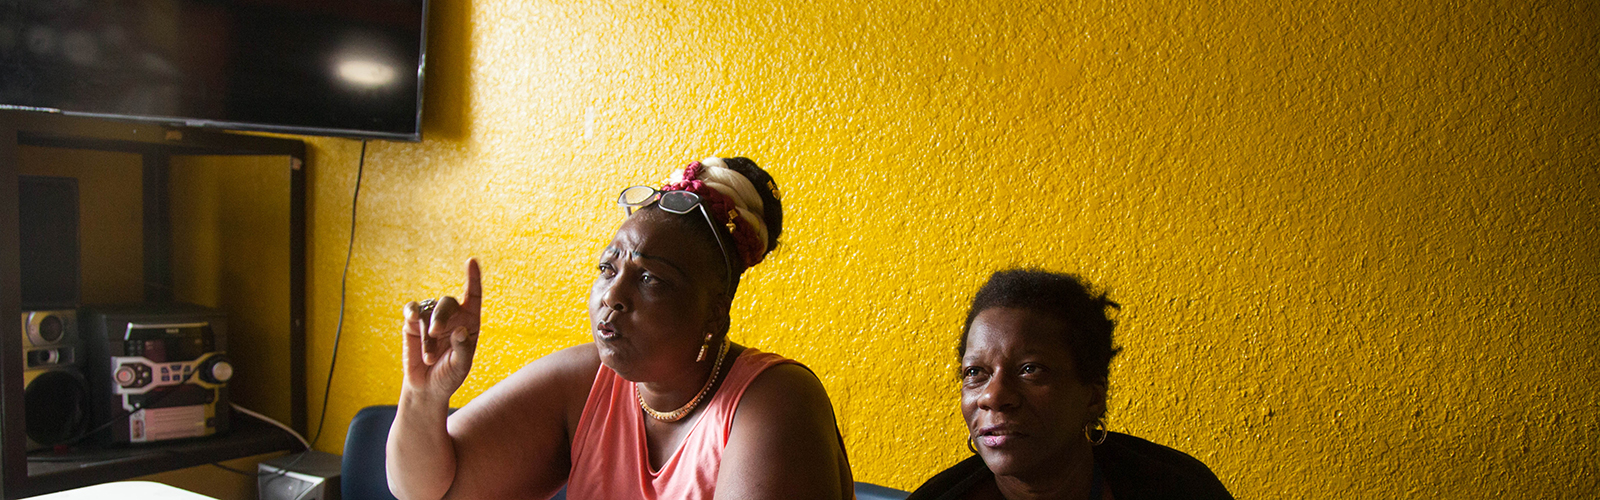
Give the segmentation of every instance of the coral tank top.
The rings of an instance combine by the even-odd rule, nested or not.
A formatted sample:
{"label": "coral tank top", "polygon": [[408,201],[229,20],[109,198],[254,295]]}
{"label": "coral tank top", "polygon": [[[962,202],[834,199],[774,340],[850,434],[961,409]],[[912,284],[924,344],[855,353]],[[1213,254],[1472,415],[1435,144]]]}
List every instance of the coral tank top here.
{"label": "coral tank top", "polygon": [[574,435],[571,452],[572,466],[567,487],[567,498],[578,500],[590,499],[645,500],[668,499],[712,499],[716,484],[722,452],[726,446],[739,401],[751,382],[766,369],[785,363],[799,363],[774,354],[746,348],[734,361],[727,377],[704,407],[680,446],[658,471],[652,470],[649,460],[643,413],[639,406],[633,382],[625,380],[603,364],[599,368]]}

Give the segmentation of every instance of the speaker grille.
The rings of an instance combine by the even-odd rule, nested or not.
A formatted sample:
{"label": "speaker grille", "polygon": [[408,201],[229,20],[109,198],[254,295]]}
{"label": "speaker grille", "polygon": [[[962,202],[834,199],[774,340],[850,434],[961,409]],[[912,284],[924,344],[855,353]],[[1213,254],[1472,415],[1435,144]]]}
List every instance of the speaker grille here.
{"label": "speaker grille", "polygon": [[47,446],[62,443],[82,432],[87,417],[87,389],[82,378],[68,371],[50,371],[39,375],[25,389],[25,419],[27,437],[36,443]]}

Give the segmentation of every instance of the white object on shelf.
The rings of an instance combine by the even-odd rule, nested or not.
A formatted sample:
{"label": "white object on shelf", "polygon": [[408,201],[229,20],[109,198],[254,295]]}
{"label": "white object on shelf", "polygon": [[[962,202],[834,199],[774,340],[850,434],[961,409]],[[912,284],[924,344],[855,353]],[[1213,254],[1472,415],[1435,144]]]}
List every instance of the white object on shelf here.
{"label": "white object on shelf", "polygon": [[32,497],[25,500],[94,500],[114,498],[121,500],[218,500],[211,497],[202,495],[164,484],[146,481],[121,481],[95,485]]}

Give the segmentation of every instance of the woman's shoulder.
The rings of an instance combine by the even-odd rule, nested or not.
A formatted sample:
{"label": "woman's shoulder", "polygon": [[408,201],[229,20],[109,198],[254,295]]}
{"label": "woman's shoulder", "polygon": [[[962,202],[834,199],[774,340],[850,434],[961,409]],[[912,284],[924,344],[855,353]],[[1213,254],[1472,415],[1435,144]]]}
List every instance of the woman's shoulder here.
{"label": "woman's shoulder", "polygon": [[734,361],[736,365],[746,365],[758,371],[777,365],[789,364],[801,366],[799,362],[774,353],[763,351],[758,348],[734,344],[734,348],[729,351],[737,353]]}
{"label": "woman's shoulder", "polygon": [[831,411],[831,405],[819,378],[806,367],[798,362],[776,354],[745,346],[739,354],[728,376],[729,381],[739,381],[744,386],[738,407],[742,410],[748,406],[769,405],[779,409],[794,404],[797,397],[801,402],[828,404]]}
{"label": "woman's shoulder", "polygon": [[531,361],[475,398],[458,413],[509,416],[518,415],[525,416],[531,413],[570,418],[580,413],[600,365],[597,349],[591,342],[559,350]]}
{"label": "woman's shoulder", "polygon": [[587,342],[558,350],[527,364],[531,366],[540,363],[549,363],[556,369],[568,373],[572,376],[580,376],[593,377],[601,363],[596,345],[592,342]]}
{"label": "woman's shoulder", "polygon": [[1096,461],[1100,463],[1107,482],[1115,496],[1120,500],[1156,499],[1163,498],[1226,499],[1233,498],[1217,477],[1204,463],[1181,451],[1130,435],[1110,432],[1105,442],[1094,449]]}
{"label": "woman's shoulder", "polygon": [[823,434],[835,436],[836,430],[831,401],[819,378],[798,362],[752,348],[745,348],[736,360],[719,392],[720,399],[725,391],[729,406],[723,406],[733,425],[730,441],[777,442],[796,438],[811,439]]}
{"label": "woman's shoulder", "polygon": [[798,498],[832,497],[848,489],[853,481],[832,410],[832,404],[820,380],[806,368],[792,360],[748,348],[740,353],[729,376],[730,383],[738,372],[747,383],[741,393],[736,387],[726,393],[719,389],[718,398],[737,396],[737,403],[718,407],[729,419],[726,446],[723,450],[717,487],[719,496],[744,497],[759,492],[781,491]]}
{"label": "woman's shoulder", "polygon": [[967,492],[980,482],[993,477],[986,465],[978,455],[972,456],[940,472],[922,484],[908,496],[906,500],[942,500],[963,498]]}
{"label": "woman's shoulder", "polygon": [[[592,343],[585,343],[561,349],[529,362],[498,385],[508,385],[512,388],[525,385],[548,385],[567,388],[573,387],[573,382],[586,380],[592,382],[601,364],[596,346]],[[588,384],[582,384],[586,397]]]}

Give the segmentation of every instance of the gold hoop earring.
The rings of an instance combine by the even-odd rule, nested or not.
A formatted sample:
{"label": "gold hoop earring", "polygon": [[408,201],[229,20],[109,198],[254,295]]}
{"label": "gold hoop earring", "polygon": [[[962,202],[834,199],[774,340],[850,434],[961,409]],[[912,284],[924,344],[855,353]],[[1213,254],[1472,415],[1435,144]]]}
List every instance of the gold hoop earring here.
{"label": "gold hoop earring", "polygon": [[705,340],[695,360],[696,363],[703,362],[705,359],[713,334],[709,332],[706,335]]}
{"label": "gold hoop earring", "polygon": [[974,437],[969,434],[969,438],[966,441],[968,449],[975,455],[979,453],[975,446],[974,441]]}
{"label": "gold hoop earring", "polygon": [[[1084,430],[1086,439],[1092,446],[1097,446],[1103,443],[1106,439],[1109,433],[1105,428],[1103,422],[1096,421],[1094,423],[1086,425]],[[1099,434],[1097,438],[1092,431],[1098,430]]]}

